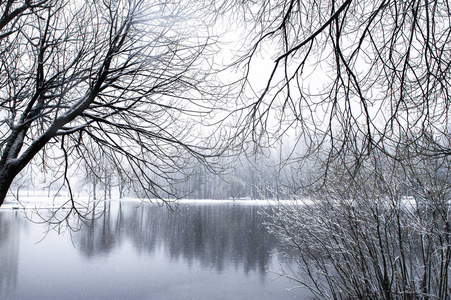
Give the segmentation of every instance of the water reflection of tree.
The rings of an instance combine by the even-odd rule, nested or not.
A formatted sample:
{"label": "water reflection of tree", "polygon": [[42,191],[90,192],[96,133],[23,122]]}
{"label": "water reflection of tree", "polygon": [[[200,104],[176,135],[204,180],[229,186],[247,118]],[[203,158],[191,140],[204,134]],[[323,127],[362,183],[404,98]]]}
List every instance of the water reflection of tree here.
{"label": "water reflection of tree", "polygon": [[81,252],[87,257],[92,257],[101,254],[108,253],[114,249],[116,237],[115,236],[115,227],[112,220],[110,205],[109,204],[105,207],[105,211],[100,218],[96,219],[97,218],[88,219],[78,234],[76,234],[77,240],[77,244]]}
{"label": "water reflection of tree", "polygon": [[18,271],[18,256],[19,250],[20,228],[24,226],[22,219],[17,217],[17,212],[12,213],[0,213],[0,228],[3,228],[0,232],[0,298],[4,299],[8,299],[8,297],[12,292],[16,290]]}
{"label": "water reflection of tree", "polygon": [[172,260],[183,260],[189,265],[198,264],[203,268],[211,269],[221,272],[228,265],[233,265],[237,270],[241,266],[246,273],[253,271],[264,273],[270,263],[271,253],[277,246],[277,241],[267,233],[263,225],[264,217],[258,213],[258,206],[206,205],[195,205],[181,206],[175,213],[152,205],[121,203],[117,209],[107,208],[101,217],[86,224],[74,237],[78,249],[87,257],[107,254],[125,241],[130,241],[135,250],[143,254],[150,254],[159,249],[164,249]]}

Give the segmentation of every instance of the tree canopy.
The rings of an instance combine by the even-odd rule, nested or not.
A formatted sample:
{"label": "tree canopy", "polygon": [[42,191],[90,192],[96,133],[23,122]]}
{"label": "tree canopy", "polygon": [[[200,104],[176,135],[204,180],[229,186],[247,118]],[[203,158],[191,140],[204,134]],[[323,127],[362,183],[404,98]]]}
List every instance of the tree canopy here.
{"label": "tree canopy", "polygon": [[[375,147],[389,155],[396,155],[397,147],[416,147],[419,153],[431,155],[448,155],[450,148],[449,134],[450,44],[450,8],[448,1],[311,1],[279,0],[250,4],[249,15],[255,22],[256,38],[242,62],[251,69],[259,54],[272,61],[272,68],[263,87],[253,99],[248,121],[255,133],[267,130],[268,120],[274,117],[280,120],[282,129],[295,126],[302,142],[311,150],[326,150],[332,159],[341,153],[351,151],[361,158]],[[429,141],[426,145],[415,142],[424,137]]]}
{"label": "tree canopy", "polygon": [[5,1],[0,4],[0,115],[0,206],[14,177],[30,163],[44,172],[57,172],[63,179],[64,184],[70,187],[69,177],[72,170],[83,163],[95,175],[99,161],[106,161],[125,178],[139,182],[148,197],[157,195],[159,191],[171,192],[172,173],[187,171],[186,164],[193,158],[202,161],[217,154],[215,149],[221,149],[218,141],[212,146],[207,135],[201,136],[198,126],[214,113],[213,108],[227,99],[222,93],[224,87],[216,86],[211,56],[214,52],[215,38],[210,35],[206,21],[198,18],[203,10],[203,5],[184,1],[80,1],[41,0],[37,1]]}

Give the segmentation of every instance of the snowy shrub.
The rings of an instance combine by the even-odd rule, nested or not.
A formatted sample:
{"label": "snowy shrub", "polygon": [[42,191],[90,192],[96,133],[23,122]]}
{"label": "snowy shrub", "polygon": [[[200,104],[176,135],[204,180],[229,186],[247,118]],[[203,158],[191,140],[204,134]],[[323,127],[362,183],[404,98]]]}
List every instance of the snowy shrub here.
{"label": "snowy shrub", "polygon": [[298,251],[285,253],[297,259],[301,270],[281,270],[284,275],[312,291],[318,298],[331,299],[451,299],[451,287],[449,283],[451,277],[451,214],[449,202],[449,190],[451,181],[449,177],[450,161],[444,158],[437,158],[410,160],[410,165],[375,156],[369,158],[356,171],[351,173],[337,165],[328,165],[336,180],[322,181],[321,186],[311,187],[311,198],[296,205],[285,205],[281,203],[269,212],[273,220],[268,227],[283,241],[295,246]]}

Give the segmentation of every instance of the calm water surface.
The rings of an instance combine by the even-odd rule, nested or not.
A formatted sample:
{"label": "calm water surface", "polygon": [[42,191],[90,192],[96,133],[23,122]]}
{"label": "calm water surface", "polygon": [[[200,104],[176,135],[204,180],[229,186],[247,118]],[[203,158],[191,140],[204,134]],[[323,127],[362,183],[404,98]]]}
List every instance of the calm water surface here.
{"label": "calm water surface", "polygon": [[68,230],[59,233],[54,230],[47,232],[47,225],[33,223],[26,219],[22,211],[0,211],[0,299],[273,299],[309,299],[309,292],[299,288],[288,290],[294,284],[269,271],[288,266],[290,263],[277,255],[278,241],[264,229],[262,216],[257,212],[261,207],[252,205],[214,204],[197,204],[181,205],[175,213],[151,204],[123,203],[113,202],[106,205],[106,211],[99,219],[86,221],[76,233]]}

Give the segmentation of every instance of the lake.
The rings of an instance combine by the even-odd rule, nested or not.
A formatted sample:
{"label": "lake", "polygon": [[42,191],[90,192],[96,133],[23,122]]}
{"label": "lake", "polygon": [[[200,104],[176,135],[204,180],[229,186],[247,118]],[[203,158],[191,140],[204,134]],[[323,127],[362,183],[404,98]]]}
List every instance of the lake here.
{"label": "lake", "polygon": [[84,221],[75,231],[64,227],[60,230],[48,230],[48,224],[41,224],[29,221],[21,210],[1,210],[0,218],[0,299],[210,299],[310,299],[310,293],[304,289],[293,288],[294,284],[272,272],[281,268],[296,267],[294,263],[276,254],[280,246],[276,238],[267,232],[263,224],[264,218],[259,212],[262,206],[227,203],[181,204],[175,212],[151,204],[132,202],[106,202],[104,213],[97,218]]}

